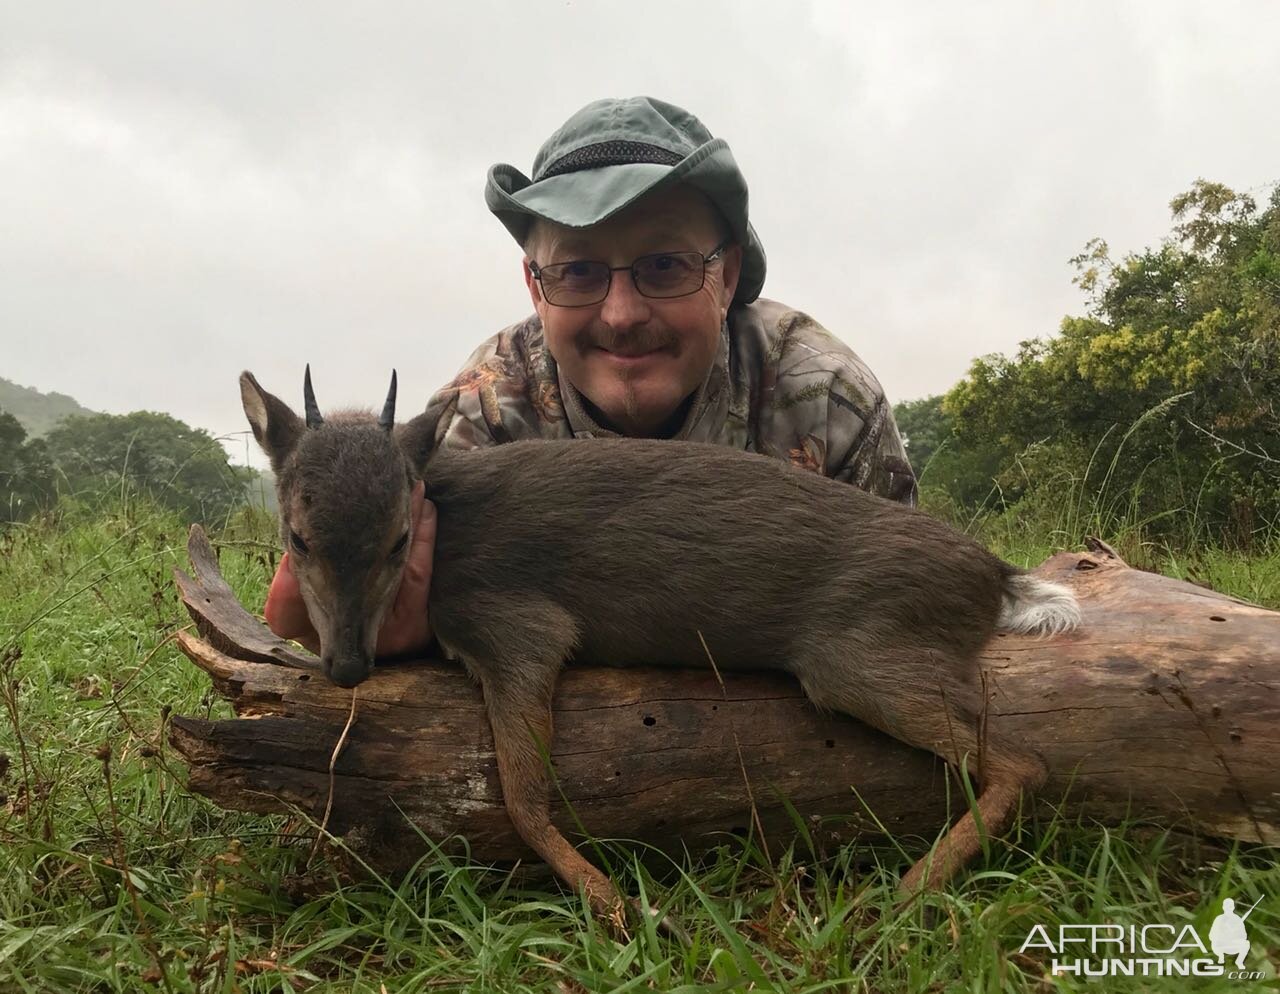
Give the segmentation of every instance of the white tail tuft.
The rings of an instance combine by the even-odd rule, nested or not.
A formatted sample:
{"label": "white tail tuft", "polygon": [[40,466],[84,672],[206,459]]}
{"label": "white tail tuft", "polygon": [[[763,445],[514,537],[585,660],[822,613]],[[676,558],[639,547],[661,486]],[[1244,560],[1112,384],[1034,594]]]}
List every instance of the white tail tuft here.
{"label": "white tail tuft", "polygon": [[1080,609],[1074,594],[1065,586],[1036,578],[1026,574],[1015,574],[1006,580],[997,626],[999,630],[1022,634],[1050,636],[1074,630],[1081,622]]}

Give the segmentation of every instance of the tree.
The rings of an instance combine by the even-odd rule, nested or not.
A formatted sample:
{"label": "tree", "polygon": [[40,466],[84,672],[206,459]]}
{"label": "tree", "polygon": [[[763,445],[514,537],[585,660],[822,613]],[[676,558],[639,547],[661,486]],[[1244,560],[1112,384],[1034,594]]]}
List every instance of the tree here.
{"label": "tree", "polygon": [[1104,491],[1138,511],[1138,517],[1159,532],[1180,512],[1189,512],[1224,539],[1246,541],[1261,520],[1275,520],[1280,511],[1280,414],[1274,399],[1280,395],[1280,186],[1261,211],[1251,197],[1202,180],[1172,201],[1173,233],[1163,244],[1114,262],[1104,241],[1095,238],[1075,260],[1078,284],[1089,297],[1088,314],[1064,318],[1058,338],[1024,342],[1015,357],[989,356],[975,360],[967,377],[946,395],[941,409],[952,417],[957,450],[993,456],[1005,501],[1017,501],[1038,486],[1061,486],[1064,476],[1098,496]]}
{"label": "tree", "polygon": [[136,412],[124,415],[71,416],[47,435],[48,450],[67,486],[74,492],[118,488],[123,482],[134,490],[146,492],[195,521],[215,521],[243,503],[251,471],[229,465],[225,451],[215,438],[164,413]]}
{"label": "tree", "polygon": [[953,417],[944,409],[944,395],[934,395],[916,400],[899,403],[894,409],[895,420],[903,437],[909,460],[918,477],[922,503],[936,513],[945,517],[959,509],[971,509],[985,502],[992,495],[994,479],[1001,470],[999,453],[994,449],[961,445],[955,434]]}
{"label": "tree", "polygon": [[917,475],[923,472],[936,452],[950,440],[952,433],[951,419],[942,409],[942,395],[934,395],[916,400],[903,402],[894,406],[894,417],[905,445],[910,462]]}
{"label": "tree", "polygon": [[26,438],[26,431],[16,417],[5,411],[0,411],[0,472],[4,471],[4,467],[11,465]]}
{"label": "tree", "polygon": [[27,438],[27,432],[18,419],[8,412],[0,411],[0,523],[20,520],[50,501],[54,494],[54,470],[43,440]]}

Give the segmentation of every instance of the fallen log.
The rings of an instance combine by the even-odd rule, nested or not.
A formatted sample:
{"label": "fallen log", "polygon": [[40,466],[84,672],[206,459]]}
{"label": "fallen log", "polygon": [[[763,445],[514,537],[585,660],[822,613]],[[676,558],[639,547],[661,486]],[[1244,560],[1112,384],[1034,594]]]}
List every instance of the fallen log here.
{"label": "fallen log", "polygon": [[[1127,567],[1107,546],[1095,542],[1088,553],[1057,553],[1034,572],[1073,586],[1081,601],[1085,622],[1077,633],[1043,640],[998,635],[982,656],[991,720],[1043,753],[1052,776],[1035,803],[1046,816],[1057,806],[1103,823],[1135,818],[1255,843],[1280,842],[1280,614],[1193,585]],[[725,674],[722,686],[711,670],[618,669],[573,664],[563,672],[554,701],[555,820],[568,836],[635,839],[669,851],[723,842],[723,832],[744,833],[755,816],[767,840],[795,836],[798,817],[818,843],[851,838],[934,837],[964,803],[940,761],[843,716],[815,711],[792,678],[770,672]],[[174,571],[180,594],[201,635],[180,634],[179,647],[232,703],[237,719],[173,718],[170,739],[189,764],[189,786],[224,807],[263,813],[299,808],[320,821],[332,792],[328,831],[355,841],[375,866],[404,867],[428,848],[406,819],[436,844],[461,835],[482,861],[530,857],[504,813],[490,733],[478,688],[458,665],[433,658],[380,667],[358,690],[358,713],[330,784],[329,763],[351,707],[351,692],[327,683],[314,657],[277,638],[245,611],[219,573],[215,553],[198,526],[189,535],[190,574]]]}

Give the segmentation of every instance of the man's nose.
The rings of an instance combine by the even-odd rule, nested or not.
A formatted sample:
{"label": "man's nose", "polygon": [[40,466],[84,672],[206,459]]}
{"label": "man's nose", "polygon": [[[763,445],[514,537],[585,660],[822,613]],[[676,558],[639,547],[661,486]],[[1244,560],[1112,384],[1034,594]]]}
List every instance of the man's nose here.
{"label": "man's nose", "polygon": [[649,299],[638,293],[630,270],[620,270],[613,273],[608,293],[601,305],[600,317],[603,322],[617,330],[622,330],[642,324],[648,320],[650,315]]}

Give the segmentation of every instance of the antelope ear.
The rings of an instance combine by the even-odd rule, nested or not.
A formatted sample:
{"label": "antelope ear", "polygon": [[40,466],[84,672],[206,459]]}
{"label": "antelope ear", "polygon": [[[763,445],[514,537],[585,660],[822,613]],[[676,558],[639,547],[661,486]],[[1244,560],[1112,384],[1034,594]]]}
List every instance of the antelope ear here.
{"label": "antelope ear", "polygon": [[255,438],[269,458],[274,472],[278,475],[288,457],[295,447],[303,429],[303,424],[294,412],[281,400],[263,389],[250,371],[243,371],[239,380],[243,407]]}
{"label": "antelope ear", "polygon": [[418,415],[407,422],[395,427],[395,439],[405,456],[415,476],[420,478],[423,474],[425,465],[435,449],[438,440],[436,436],[443,412],[441,408],[429,408],[425,413]]}

